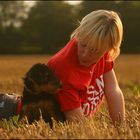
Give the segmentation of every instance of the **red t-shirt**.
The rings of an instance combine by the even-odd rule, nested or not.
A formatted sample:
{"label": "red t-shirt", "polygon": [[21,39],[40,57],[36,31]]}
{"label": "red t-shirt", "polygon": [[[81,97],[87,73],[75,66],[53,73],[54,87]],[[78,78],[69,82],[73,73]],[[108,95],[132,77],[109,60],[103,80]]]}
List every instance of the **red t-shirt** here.
{"label": "red t-shirt", "polygon": [[73,39],[66,44],[66,46],[57,53],[48,61],[47,65],[53,70],[57,77],[61,80],[62,84],[62,88],[58,91],[57,96],[57,98],[59,102],[61,107],[61,111],[65,111],[80,107],[81,106],[85,115],[89,115],[91,112],[95,112],[97,108],[101,103],[103,99],[104,93],[104,87],[103,74],[106,72],[110,71],[113,67],[113,62],[108,60],[107,55],[106,53],[97,63],[87,67],[82,66],[79,64],[77,52],[77,43],[76,39]]}

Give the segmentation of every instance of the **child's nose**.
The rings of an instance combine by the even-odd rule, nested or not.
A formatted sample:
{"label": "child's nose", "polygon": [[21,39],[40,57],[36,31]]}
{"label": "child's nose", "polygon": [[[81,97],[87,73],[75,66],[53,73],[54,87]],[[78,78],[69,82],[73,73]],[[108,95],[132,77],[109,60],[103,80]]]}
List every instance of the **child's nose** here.
{"label": "child's nose", "polygon": [[84,50],[84,51],[82,55],[84,58],[85,56],[85,58],[90,56],[90,51],[91,50],[88,49]]}

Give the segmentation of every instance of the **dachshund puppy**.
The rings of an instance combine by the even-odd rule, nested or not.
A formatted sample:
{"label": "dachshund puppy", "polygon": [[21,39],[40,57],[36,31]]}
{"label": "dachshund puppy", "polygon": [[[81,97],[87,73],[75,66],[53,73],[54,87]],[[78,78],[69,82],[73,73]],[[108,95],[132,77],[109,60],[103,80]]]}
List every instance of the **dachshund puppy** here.
{"label": "dachshund puppy", "polygon": [[24,115],[25,116],[28,118],[29,123],[31,123],[36,120],[39,120],[40,116],[41,115],[45,122],[49,122],[51,126],[52,124],[52,117],[57,121],[64,121],[64,114],[60,111],[60,107],[56,99],[56,94],[55,94],[60,86],[61,86],[60,82],[54,74],[45,64],[38,63],[34,65],[33,65],[25,75],[24,80],[24,85],[22,101],[22,107],[20,115],[21,119]]}
{"label": "dachshund puppy", "polygon": [[58,102],[57,101],[56,97],[56,93],[59,88],[61,85],[60,81],[57,78],[49,68],[44,64],[39,63],[35,64],[28,70],[23,79],[24,85],[23,91],[23,95],[20,97],[16,97],[16,95],[12,94],[0,94],[0,118],[8,118],[11,116],[20,114],[19,115],[20,120],[26,116],[30,124],[36,120],[36,121],[40,119],[40,115],[44,120],[44,121],[49,123],[51,127],[52,125],[52,117],[57,121],[65,121],[65,119],[64,114],[60,111],[60,107]]}

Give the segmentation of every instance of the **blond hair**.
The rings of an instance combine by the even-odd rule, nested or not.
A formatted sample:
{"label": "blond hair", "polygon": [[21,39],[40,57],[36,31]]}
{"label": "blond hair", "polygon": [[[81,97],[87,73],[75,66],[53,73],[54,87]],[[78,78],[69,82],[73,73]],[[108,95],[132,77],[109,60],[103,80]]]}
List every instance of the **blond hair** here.
{"label": "blond hair", "polygon": [[120,47],[122,39],[123,33],[123,26],[121,20],[119,16],[116,12],[107,10],[97,10],[95,11],[94,11],[85,16],[81,21],[79,27],[75,29],[73,33],[71,35],[71,39],[74,38],[75,38],[80,42],[84,43],[85,44],[92,49],[93,52],[100,52],[101,50],[105,50],[109,52],[109,56],[114,60],[120,53]]}

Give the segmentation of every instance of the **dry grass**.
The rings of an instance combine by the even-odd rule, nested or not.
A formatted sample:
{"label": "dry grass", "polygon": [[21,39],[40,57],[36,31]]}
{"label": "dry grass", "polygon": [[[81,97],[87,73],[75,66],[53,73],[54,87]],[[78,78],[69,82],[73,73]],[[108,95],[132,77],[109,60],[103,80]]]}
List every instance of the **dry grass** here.
{"label": "dry grass", "polygon": [[117,59],[115,63],[115,69],[116,73],[119,83],[125,84],[123,83],[128,84],[135,83],[140,84],[140,55],[120,55]]}
{"label": "dry grass", "polygon": [[[102,106],[98,113],[92,118],[87,118],[83,124],[75,124],[59,123],[57,124],[54,120],[53,130],[45,123],[41,120],[31,125],[27,123],[21,123],[17,122],[17,117],[13,118],[12,121],[0,121],[0,139],[10,139],[14,138],[19,139],[25,139],[29,138],[36,139],[34,138],[43,139],[73,139],[77,138],[84,139],[91,139],[98,138],[105,139],[103,138],[126,139],[139,139],[140,137],[140,79],[140,65],[139,61],[140,59],[140,55],[121,55],[117,60],[115,65],[115,69],[118,80],[125,97],[126,107],[126,123],[119,127],[115,128],[111,123],[110,118],[108,118],[108,114],[106,104]],[[0,86],[1,92],[13,92],[17,94],[22,94],[22,78],[31,65],[38,62],[47,62],[49,56],[37,56],[0,56],[0,63],[1,67],[0,72]]]}

